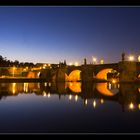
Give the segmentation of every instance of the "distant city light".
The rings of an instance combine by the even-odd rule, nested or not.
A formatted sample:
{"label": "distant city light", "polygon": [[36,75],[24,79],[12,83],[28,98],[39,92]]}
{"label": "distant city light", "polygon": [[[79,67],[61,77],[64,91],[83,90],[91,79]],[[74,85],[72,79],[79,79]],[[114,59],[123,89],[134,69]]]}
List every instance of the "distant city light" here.
{"label": "distant city light", "polygon": [[78,95],[75,96],[75,101],[79,100],[78,99]]}
{"label": "distant city light", "polygon": [[100,64],[104,64],[104,60],[102,58],[100,61]]}
{"label": "distant city light", "polygon": [[78,62],[75,62],[75,66],[78,66],[79,65]]}
{"label": "distant city light", "polygon": [[47,82],[46,81],[44,85],[47,86]]}
{"label": "distant city light", "polygon": [[47,92],[43,91],[43,96],[46,97],[46,93]]}
{"label": "distant city light", "polygon": [[129,109],[134,109],[134,104],[131,102],[129,106]]}
{"label": "distant city light", "polygon": [[87,98],[84,103],[85,103],[86,106],[88,102],[87,100]]}
{"label": "distant city light", "polygon": [[102,105],[104,102],[104,100],[102,99],[100,101]]}
{"label": "distant city light", "polygon": [[97,61],[97,58],[93,57],[92,58],[94,65]]}
{"label": "distant city light", "polygon": [[49,99],[51,95],[49,94],[51,93],[48,93],[48,97]]}
{"label": "distant city light", "polygon": [[138,108],[140,109],[140,104],[138,104]]}
{"label": "distant city light", "polygon": [[72,62],[70,62],[69,65],[72,66]]}
{"label": "distant city light", "polygon": [[94,109],[96,106],[96,101],[94,99],[93,104]]}
{"label": "distant city light", "polygon": [[138,57],[138,62],[140,62],[140,54]]}
{"label": "distant city light", "polygon": [[48,93],[48,99],[50,97],[50,93]]}
{"label": "distant city light", "polygon": [[115,78],[114,80],[113,78],[112,83],[114,83],[115,85],[116,81]]}
{"label": "distant city light", "polygon": [[49,86],[50,88],[51,84],[49,81]]}
{"label": "distant city light", "polygon": [[134,61],[134,56],[132,55],[129,56],[129,61]]}
{"label": "distant city light", "polygon": [[72,95],[69,95],[69,100],[73,99],[72,98]]}
{"label": "distant city light", "polygon": [[47,67],[43,66],[43,70],[44,69]]}

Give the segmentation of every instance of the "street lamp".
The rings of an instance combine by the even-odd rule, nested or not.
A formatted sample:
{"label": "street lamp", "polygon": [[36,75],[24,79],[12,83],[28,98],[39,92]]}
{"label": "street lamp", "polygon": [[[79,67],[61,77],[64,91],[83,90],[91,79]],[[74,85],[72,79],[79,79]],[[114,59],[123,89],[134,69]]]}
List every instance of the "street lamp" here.
{"label": "street lamp", "polygon": [[100,64],[104,64],[104,60],[102,58],[100,61]]}
{"label": "street lamp", "polygon": [[129,109],[133,110],[134,108],[134,104],[131,102],[129,105]]}
{"label": "street lamp", "polygon": [[134,61],[134,56],[132,55],[129,56],[129,61]]}
{"label": "street lamp", "polygon": [[93,104],[94,109],[96,106],[96,101],[94,99]]}
{"label": "street lamp", "polygon": [[98,58],[93,57],[92,57],[94,65],[95,63],[96,65],[97,59]]}
{"label": "street lamp", "polygon": [[78,62],[75,62],[75,66],[78,66],[79,65]]}
{"label": "street lamp", "polygon": [[138,62],[140,62],[140,54],[138,57]]}
{"label": "street lamp", "polygon": [[72,66],[72,62],[71,63],[70,61],[69,66]]}

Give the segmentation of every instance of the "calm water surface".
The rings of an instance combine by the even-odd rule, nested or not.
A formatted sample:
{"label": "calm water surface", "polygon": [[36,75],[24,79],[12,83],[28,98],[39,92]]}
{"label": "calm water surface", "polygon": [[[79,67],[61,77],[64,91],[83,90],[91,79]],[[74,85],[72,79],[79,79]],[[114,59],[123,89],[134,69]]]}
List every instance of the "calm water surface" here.
{"label": "calm water surface", "polygon": [[98,83],[90,83],[70,82],[68,83],[1,83],[0,86],[0,133],[60,133],[102,133],[123,132],[127,133],[131,132],[136,133],[136,132],[140,133],[140,85],[128,84],[124,84]]}

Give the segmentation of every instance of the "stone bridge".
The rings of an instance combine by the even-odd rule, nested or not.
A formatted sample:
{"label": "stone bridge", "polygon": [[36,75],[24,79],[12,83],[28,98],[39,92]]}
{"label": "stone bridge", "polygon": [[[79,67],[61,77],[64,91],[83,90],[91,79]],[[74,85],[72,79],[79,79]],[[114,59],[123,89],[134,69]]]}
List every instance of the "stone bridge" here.
{"label": "stone bridge", "polygon": [[107,75],[108,73],[113,71],[117,72],[119,76],[119,80],[122,81],[127,81],[127,82],[131,81],[138,80],[138,79],[140,72],[140,62],[125,61],[121,61],[117,63],[105,64],[86,64],[79,66],[59,66],[58,68],[52,69],[43,70],[41,73],[41,78],[45,78],[54,81],[80,81],[84,82],[96,80],[100,79],[101,80],[107,80]]}

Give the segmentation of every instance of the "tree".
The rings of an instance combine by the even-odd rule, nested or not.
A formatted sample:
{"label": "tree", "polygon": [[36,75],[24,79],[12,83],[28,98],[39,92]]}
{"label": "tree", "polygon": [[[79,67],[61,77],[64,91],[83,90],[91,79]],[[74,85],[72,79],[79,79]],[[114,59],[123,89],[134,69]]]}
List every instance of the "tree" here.
{"label": "tree", "polygon": [[1,68],[0,71],[0,76],[5,75],[5,76],[9,76],[9,72],[8,69],[4,68]]}

